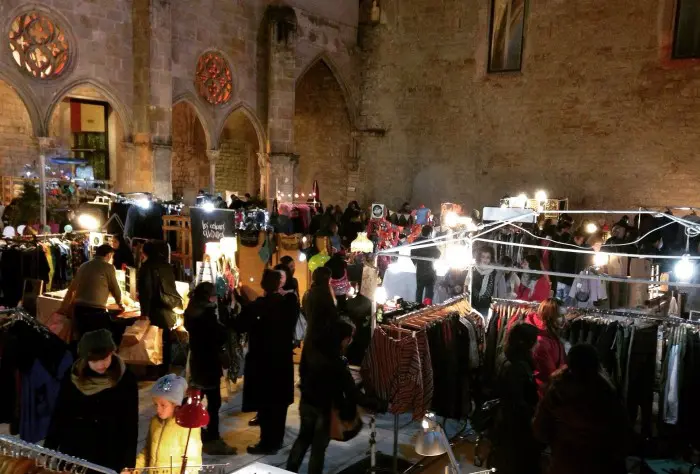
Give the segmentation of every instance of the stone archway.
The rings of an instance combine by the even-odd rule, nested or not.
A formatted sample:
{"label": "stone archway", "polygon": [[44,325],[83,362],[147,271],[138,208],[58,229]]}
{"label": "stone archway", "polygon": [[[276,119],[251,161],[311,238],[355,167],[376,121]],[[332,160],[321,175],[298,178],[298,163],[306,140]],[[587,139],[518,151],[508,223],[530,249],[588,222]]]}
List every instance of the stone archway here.
{"label": "stone archway", "polygon": [[181,101],[172,108],[172,187],[174,195],[184,195],[187,191],[196,192],[201,189],[207,190],[209,187],[210,171],[207,153],[209,146],[205,126],[200,119],[194,107],[188,101]]}
{"label": "stone archway", "polygon": [[319,182],[321,193],[321,199],[326,206],[330,204],[345,206],[353,192],[352,187],[358,184],[351,181],[356,170],[352,169],[350,157],[352,147],[351,124],[347,103],[342,89],[332,70],[324,60],[320,58],[297,81],[296,89],[294,119],[294,139],[295,151],[300,156],[294,192],[307,194],[311,191],[314,180]]}
{"label": "stone archway", "polygon": [[0,175],[5,176],[21,176],[25,165],[38,161],[39,153],[38,141],[34,133],[34,127],[26,106],[20,96],[10,84],[0,80]]}
{"label": "stone archway", "polygon": [[136,173],[127,165],[129,157],[124,145],[126,132],[122,115],[115,108],[114,100],[95,85],[84,83],[70,88],[58,98],[51,107],[47,126],[48,136],[52,138],[56,148],[55,152],[63,156],[84,157],[93,165],[95,178],[112,182],[116,191],[127,191],[145,186],[151,175],[141,176]]}
{"label": "stone archway", "polygon": [[243,195],[247,193],[253,196],[259,196],[261,183],[261,171],[258,156],[261,151],[261,141],[258,131],[243,107],[238,107],[227,118],[220,133],[219,144],[219,153],[215,165],[215,187],[217,192],[223,195],[227,191]]}

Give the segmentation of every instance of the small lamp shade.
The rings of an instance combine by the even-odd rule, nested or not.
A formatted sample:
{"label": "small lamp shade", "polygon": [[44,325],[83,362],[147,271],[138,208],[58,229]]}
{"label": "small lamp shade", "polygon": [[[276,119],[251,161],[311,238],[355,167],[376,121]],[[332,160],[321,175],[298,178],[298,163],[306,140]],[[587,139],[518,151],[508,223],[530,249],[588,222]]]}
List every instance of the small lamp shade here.
{"label": "small lamp shade", "polygon": [[355,240],[351,244],[351,252],[356,253],[372,253],[374,250],[374,245],[368,238],[366,232],[360,232]]}
{"label": "small lamp shade", "polygon": [[431,431],[421,430],[418,435],[415,445],[416,453],[422,456],[439,456],[446,453],[443,443],[440,438],[441,434],[436,431]]}
{"label": "small lamp shade", "polygon": [[209,414],[202,404],[201,394],[200,390],[192,389],[188,391],[188,397],[183,405],[176,411],[176,422],[179,426],[192,429],[201,428],[208,425],[210,420]]}

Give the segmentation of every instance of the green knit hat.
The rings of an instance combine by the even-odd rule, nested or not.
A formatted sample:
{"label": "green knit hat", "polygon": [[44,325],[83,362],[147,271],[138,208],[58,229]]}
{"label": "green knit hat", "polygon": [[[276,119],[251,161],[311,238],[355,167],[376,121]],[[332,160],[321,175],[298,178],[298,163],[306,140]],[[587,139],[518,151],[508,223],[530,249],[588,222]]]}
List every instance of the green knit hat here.
{"label": "green knit hat", "polygon": [[105,359],[110,353],[115,352],[117,348],[113,340],[111,332],[106,329],[97,330],[85,333],[80,340],[78,346],[78,356],[83,359],[93,361]]}

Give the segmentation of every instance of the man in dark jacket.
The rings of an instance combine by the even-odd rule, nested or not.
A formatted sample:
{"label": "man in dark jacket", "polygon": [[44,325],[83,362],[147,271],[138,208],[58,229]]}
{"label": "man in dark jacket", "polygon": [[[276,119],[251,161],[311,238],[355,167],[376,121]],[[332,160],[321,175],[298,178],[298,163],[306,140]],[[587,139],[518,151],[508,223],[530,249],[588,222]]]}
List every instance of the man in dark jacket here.
{"label": "man in dark jacket", "polygon": [[[434,286],[437,278],[435,270],[433,266],[434,261],[426,259],[438,259],[441,255],[439,250],[435,245],[431,245],[421,248],[417,248],[411,251],[411,257],[419,257],[413,259],[416,270],[416,302],[421,304],[425,293],[425,298],[432,300],[434,293]],[[422,228],[421,236],[414,241],[414,244],[426,244],[431,237],[433,230],[431,226],[427,225]]]}
{"label": "man in dark jacket", "polygon": [[148,317],[152,325],[163,329],[163,362],[159,371],[160,376],[168,374],[171,358],[171,331],[176,325],[177,317],[174,310],[182,307],[182,302],[176,288],[173,267],[167,263],[167,256],[163,250],[159,250],[158,242],[148,241],[143,248],[144,261],[139,269],[137,285],[142,316]]}
{"label": "man in dark jacket", "polygon": [[[577,269],[577,253],[573,252],[558,251],[560,252],[553,252],[557,255],[553,262],[554,265],[553,270],[560,273],[577,274],[580,270]],[[556,297],[564,302],[568,305],[571,299],[569,295],[575,277],[557,277]],[[581,230],[576,230],[570,240],[564,241],[558,246],[565,249],[575,250],[575,246],[581,247],[585,241],[585,235]]]}

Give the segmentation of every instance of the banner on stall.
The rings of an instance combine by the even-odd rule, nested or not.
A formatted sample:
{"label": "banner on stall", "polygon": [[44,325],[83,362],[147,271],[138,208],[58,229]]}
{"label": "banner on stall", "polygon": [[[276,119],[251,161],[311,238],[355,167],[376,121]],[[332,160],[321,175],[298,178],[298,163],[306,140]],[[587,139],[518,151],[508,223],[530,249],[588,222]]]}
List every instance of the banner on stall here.
{"label": "banner on stall", "polygon": [[236,237],[235,224],[235,213],[225,209],[215,209],[208,212],[200,208],[190,208],[192,243],[193,265],[196,269],[196,262],[203,261],[206,242],[219,242],[222,237]]}

